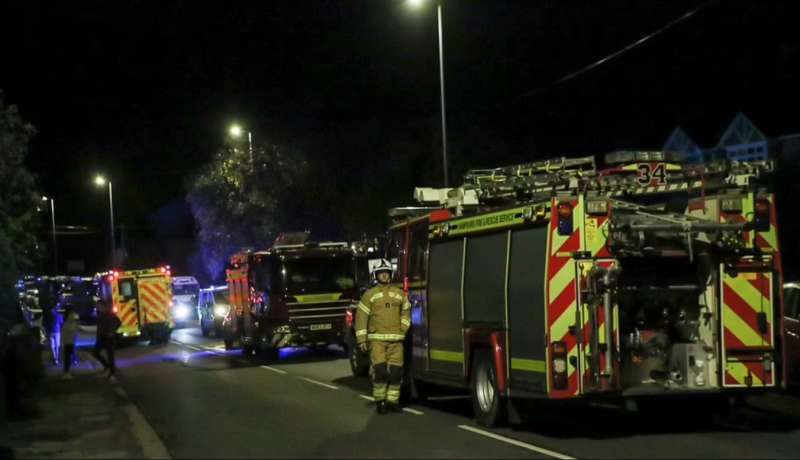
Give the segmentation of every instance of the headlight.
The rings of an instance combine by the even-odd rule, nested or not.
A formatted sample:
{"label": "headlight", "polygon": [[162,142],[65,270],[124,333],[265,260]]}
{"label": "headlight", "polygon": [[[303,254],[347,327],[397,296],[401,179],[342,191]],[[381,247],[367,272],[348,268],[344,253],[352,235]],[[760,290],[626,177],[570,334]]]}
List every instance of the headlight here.
{"label": "headlight", "polygon": [[214,307],[214,315],[217,317],[226,317],[229,311],[229,307],[221,305],[219,305]]}
{"label": "headlight", "polygon": [[174,315],[176,319],[184,319],[188,317],[189,315],[189,309],[186,305],[182,304],[178,304],[174,309]]}

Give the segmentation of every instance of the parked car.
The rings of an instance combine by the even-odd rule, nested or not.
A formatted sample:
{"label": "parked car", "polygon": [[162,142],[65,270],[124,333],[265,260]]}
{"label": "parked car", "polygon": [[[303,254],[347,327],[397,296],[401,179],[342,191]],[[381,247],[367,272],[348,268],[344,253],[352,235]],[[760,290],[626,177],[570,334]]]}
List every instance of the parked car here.
{"label": "parked car", "polygon": [[198,299],[197,310],[201,331],[204,336],[208,336],[213,332],[216,337],[222,337],[222,321],[227,316],[230,311],[230,304],[227,286],[212,286],[208,288],[200,289]]}
{"label": "parked car", "polygon": [[787,358],[786,362],[787,368],[787,382],[790,387],[800,388],[800,282],[784,283],[784,299],[785,305],[784,312],[785,338],[786,342]]}

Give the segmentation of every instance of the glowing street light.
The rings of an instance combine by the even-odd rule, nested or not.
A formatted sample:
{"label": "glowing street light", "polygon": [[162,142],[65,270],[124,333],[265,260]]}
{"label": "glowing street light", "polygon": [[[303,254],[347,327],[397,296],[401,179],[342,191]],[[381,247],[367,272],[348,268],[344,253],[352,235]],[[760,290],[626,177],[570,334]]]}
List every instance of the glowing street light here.
{"label": "glowing street light", "polygon": [[[448,187],[447,145],[446,124],[445,82],[443,62],[444,58],[443,53],[443,37],[442,14],[442,4],[443,0],[437,0],[438,40],[439,62],[440,86],[441,126],[442,124],[442,153],[444,181],[444,187]],[[425,2],[425,0],[407,0],[407,4],[411,7],[416,9],[421,7]]]}
{"label": "glowing street light", "polygon": [[[234,138],[240,138],[244,134],[245,130],[238,124],[234,124],[229,127],[229,134]],[[247,135],[248,141],[250,162],[251,164],[251,170],[254,166],[253,153],[252,137],[252,133],[247,129]]]}
{"label": "glowing street light", "polygon": [[108,184],[110,219],[111,252],[111,265],[114,266],[116,262],[116,249],[114,225],[113,196],[112,182],[99,174],[95,176],[94,181],[95,185],[102,188],[106,183]]}
{"label": "glowing street light", "polygon": [[243,131],[243,129],[238,125],[232,125],[229,130],[230,135],[233,137],[238,138],[242,135]]}

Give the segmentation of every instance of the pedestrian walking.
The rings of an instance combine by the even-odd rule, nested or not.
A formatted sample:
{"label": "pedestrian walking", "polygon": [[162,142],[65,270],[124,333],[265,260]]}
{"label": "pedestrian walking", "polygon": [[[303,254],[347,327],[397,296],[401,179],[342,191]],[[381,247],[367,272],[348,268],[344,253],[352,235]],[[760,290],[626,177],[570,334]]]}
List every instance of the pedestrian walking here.
{"label": "pedestrian walking", "polygon": [[[97,302],[97,328],[95,345],[92,353],[103,366],[109,378],[115,374],[116,370],[114,354],[114,349],[116,337],[116,332],[122,323],[112,310],[110,303],[100,298]],[[100,351],[105,351],[106,355],[105,359],[101,354]]]}
{"label": "pedestrian walking", "polygon": [[393,267],[388,260],[382,258],[378,265],[373,268],[372,272],[378,284],[366,292],[359,303],[356,315],[356,337],[361,351],[369,350],[372,367],[373,396],[376,402],[376,412],[384,415],[387,411],[400,412],[399,400],[402,382],[404,361],[403,342],[410,325],[410,312],[411,306],[403,290],[388,284],[393,274]]}
{"label": "pedestrian walking", "polygon": [[61,333],[63,354],[64,379],[71,379],[70,369],[76,358],[75,342],[79,326],[79,316],[71,306],[67,306],[64,315],[64,321]]}
{"label": "pedestrian walking", "polygon": [[45,303],[42,307],[42,326],[47,337],[51,352],[51,363],[55,365],[60,364],[61,327],[63,322],[63,318],[56,305],[49,303]]}

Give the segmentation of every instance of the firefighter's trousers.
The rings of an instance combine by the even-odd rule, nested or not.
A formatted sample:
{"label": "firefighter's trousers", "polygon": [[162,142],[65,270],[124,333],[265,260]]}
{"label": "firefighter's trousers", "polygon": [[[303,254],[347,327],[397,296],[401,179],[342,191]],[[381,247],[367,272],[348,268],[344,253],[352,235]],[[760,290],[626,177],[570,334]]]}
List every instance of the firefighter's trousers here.
{"label": "firefighter's trousers", "polygon": [[370,341],[370,357],[373,370],[372,376],[373,384],[373,396],[376,401],[381,401],[385,400],[391,403],[398,403],[399,401],[403,372],[403,341],[390,342],[382,341]]}

